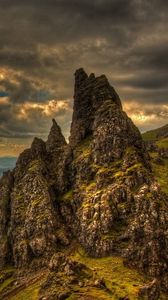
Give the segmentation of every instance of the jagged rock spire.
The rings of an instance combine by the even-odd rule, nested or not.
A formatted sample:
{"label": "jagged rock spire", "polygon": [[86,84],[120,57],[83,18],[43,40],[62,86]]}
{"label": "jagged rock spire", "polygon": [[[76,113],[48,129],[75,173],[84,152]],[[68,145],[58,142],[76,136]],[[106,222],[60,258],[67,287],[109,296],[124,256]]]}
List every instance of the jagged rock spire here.
{"label": "jagged rock spire", "polygon": [[75,83],[74,102],[74,106],[73,117],[71,127],[70,145],[73,147],[82,139],[87,135],[92,132],[92,126],[94,118],[95,113],[100,106],[101,106],[104,101],[109,100],[113,103],[115,103],[118,107],[122,108],[120,99],[114,89],[109,83],[105,75],[100,75],[102,76],[96,77],[92,72],[89,77],[84,70],[81,68],[75,71]]}
{"label": "jagged rock spire", "polygon": [[78,90],[80,87],[88,77],[88,76],[84,70],[85,69],[81,68],[77,70],[76,71],[74,75],[75,75],[75,91],[79,91]]}
{"label": "jagged rock spire", "polygon": [[46,149],[48,152],[56,150],[56,149],[61,147],[67,144],[66,143],[66,142],[64,137],[61,131],[61,129],[55,120],[54,118],[53,121],[52,119],[53,124],[50,131],[46,144]]}
{"label": "jagged rock spire", "polygon": [[[96,78],[92,73],[89,77],[82,68],[75,72],[75,85],[74,108],[70,145],[72,149],[67,145],[60,128],[54,120],[47,142],[35,138],[30,149],[25,150],[20,156],[15,169],[11,174],[3,176],[0,182],[0,267],[7,266],[10,261],[17,267],[17,271],[27,270],[27,279],[32,271],[48,265],[53,274],[46,272],[48,279],[43,287],[49,287],[46,295],[41,294],[44,289],[40,289],[40,297],[60,297],[66,288],[73,298],[73,291],[68,275],[62,277],[56,289],[56,280],[64,270],[57,268],[63,264],[66,268],[70,266],[80,268],[79,264],[73,263],[61,255],[55,255],[58,251],[68,255],[79,243],[84,249],[87,254],[96,257],[100,257],[113,254],[124,256],[128,265],[135,266],[152,278],[158,278],[159,284],[168,290],[167,259],[166,245],[168,244],[167,235],[167,197],[155,181],[150,165],[150,160],[140,133],[133,123],[123,111],[119,97],[109,83],[105,75]],[[148,298],[157,299],[156,291],[159,295],[159,288],[155,288]],[[81,141],[80,147],[74,147]],[[91,278],[91,289],[94,283]],[[1,292],[1,299],[5,298]],[[3,290],[7,291],[8,286]],[[89,138],[85,138],[90,134]]]}
{"label": "jagged rock spire", "polygon": [[33,157],[37,157],[42,156],[45,154],[46,150],[45,142],[42,139],[35,137],[32,143],[31,147],[31,151],[33,155]]}

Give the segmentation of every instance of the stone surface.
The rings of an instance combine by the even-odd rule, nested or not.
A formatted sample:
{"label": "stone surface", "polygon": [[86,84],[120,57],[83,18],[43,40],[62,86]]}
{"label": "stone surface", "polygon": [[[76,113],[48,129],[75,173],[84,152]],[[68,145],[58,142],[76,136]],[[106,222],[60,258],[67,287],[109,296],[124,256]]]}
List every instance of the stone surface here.
{"label": "stone surface", "polygon": [[81,263],[69,258],[65,255],[61,253],[56,253],[51,259],[49,263],[49,269],[50,271],[46,280],[41,289],[40,293],[48,299],[50,300],[55,299],[66,299],[71,296],[74,291],[78,292],[82,288],[96,287],[98,289],[107,290],[107,288],[104,279],[96,277],[96,276],[92,270]]}
{"label": "stone surface", "polygon": [[54,149],[60,148],[66,145],[66,142],[64,136],[62,134],[61,129],[56,122],[54,118],[53,121],[52,119],[53,124],[50,131],[46,144],[46,148],[47,152],[51,152],[56,150]]}
{"label": "stone surface", "polygon": [[94,119],[95,111],[102,105],[105,100],[109,100],[111,103],[115,103],[117,106],[121,108],[121,102],[117,94],[114,89],[110,85],[105,75],[99,77],[95,77],[92,73],[89,77],[83,69],[78,69],[75,73],[75,86],[74,103],[74,107],[71,128],[70,143],[73,148],[78,142],[79,142],[83,139],[89,134],[92,133],[92,127]]}
{"label": "stone surface", "polygon": [[145,286],[141,288],[139,292],[139,296],[140,298],[144,298],[152,300],[157,300],[159,298],[160,294],[160,287],[159,283],[155,278],[150,284]]}
{"label": "stone surface", "polygon": [[[20,156],[13,172],[2,178],[0,184],[0,234],[1,244],[0,266],[6,265],[7,261],[12,260],[17,268],[39,268],[49,265],[50,274],[45,285],[47,296],[51,293],[50,299],[56,295],[58,299],[64,299],[70,294],[72,286],[78,282],[79,288],[85,285],[86,273],[90,271],[77,263],[73,262],[66,255],[57,253],[70,249],[76,243],[81,245],[89,256],[98,257],[110,255],[120,255],[124,257],[127,265],[136,267],[152,278],[156,278],[160,283],[161,288],[168,289],[167,267],[168,255],[166,250],[168,245],[167,232],[167,196],[162,191],[154,177],[148,152],[139,131],[123,110],[119,97],[104,75],[97,77],[92,73],[89,77],[83,69],[78,69],[75,74],[74,109],[71,128],[70,143],[67,144],[57,123],[53,119],[53,124],[46,143],[35,137],[30,149],[25,150]],[[90,284],[95,284],[105,288],[104,279],[96,278]],[[65,285],[58,295],[52,285],[59,287],[61,281]],[[150,299],[153,288],[151,290],[146,288],[144,293]],[[161,160],[165,155],[166,151],[160,150]],[[84,270],[84,277],[78,274]],[[158,289],[155,294],[159,295]],[[66,274],[65,279],[62,273]]]}
{"label": "stone surface", "polygon": [[8,231],[9,233],[9,224],[11,215],[10,206],[10,194],[13,187],[13,173],[9,171],[2,176],[2,177],[0,181],[0,268],[12,262],[11,251],[11,246]]}

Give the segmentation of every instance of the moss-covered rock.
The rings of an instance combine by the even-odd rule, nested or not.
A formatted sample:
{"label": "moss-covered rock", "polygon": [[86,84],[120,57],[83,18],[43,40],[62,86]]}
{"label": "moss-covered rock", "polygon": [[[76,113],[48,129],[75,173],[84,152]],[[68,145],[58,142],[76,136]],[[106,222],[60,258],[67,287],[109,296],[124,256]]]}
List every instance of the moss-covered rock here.
{"label": "moss-covered rock", "polygon": [[[50,299],[79,299],[86,294],[91,299],[119,299],[123,297],[129,297],[135,300],[137,290],[131,282],[124,266],[119,262],[120,272],[127,275],[124,286],[118,272],[115,275],[119,282],[119,287],[114,279],[113,285],[108,285],[105,280],[92,271],[89,263],[98,264],[109,273],[114,272],[113,266],[117,267],[114,259],[103,259],[108,255],[119,255],[125,257],[127,265],[136,267],[153,280],[155,276],[163,289],[168,289],[168,281],[166,272],[168,258],[166,250],[167,244],[167,205],[166,176],[167,164],[166,135],[161,143],[158,139],[156,147],[151,147],[155,161],[150,158],[145,144],[139,131],[123,110],[119,97],[104,75],[96,78],[93,73],[89,76],[80,68],[75,74],[75,97],[70,139],[68,146],[55,119],[46,142],[35,137],[30,149],[25,150],[20,156],[12,176],[3,177],[0,182],[0,265],[6,264],[10,256],[19,273],[27,270],[26,278],[31,273],[43,267],[47,268],[51,257],[57,269],[52,269],[50,265],[48,278],[41,290],[41,295]],[[77,244],[81,245],[89,256],[84,266],[69,257]],[[144,295],[149,298],[149,288]],[[155,294],[159,295],[159,285]],[[155,181],[157,176],[160,185]],[[97,256],[97,260],[92,259]],[[158,160],[158,154],[161,164]]]}

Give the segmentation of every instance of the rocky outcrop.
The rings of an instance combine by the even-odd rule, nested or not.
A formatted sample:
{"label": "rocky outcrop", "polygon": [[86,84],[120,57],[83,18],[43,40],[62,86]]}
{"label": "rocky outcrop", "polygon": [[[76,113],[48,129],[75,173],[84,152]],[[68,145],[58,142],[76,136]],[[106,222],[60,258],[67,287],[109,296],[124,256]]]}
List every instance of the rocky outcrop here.
{"label": "rocky outcrop", "polygon": [[95,77],[92,73],[89,77],[83,69],[78,69],[75,73],[75,86],[74,103],[74,107],[72,121],[71,129],[70,142],[71,146],[73,147],[84,138],[93,131],[92,128],[95,112],[105,101],[110,99],[112,103],[114,103],[121,108],[121,102],[117,94],[114,89],[110,85],[105,75],[99,77]]}
{"label": "rocky outcrop", "polygon": [[168,156],[168,148],[162,147],[158,150],[158,155],[160,158],[165,159],[166,158],[167,160]]}
{"label": "rocky outcrop", "polygon": [[53,123],[53,124],[50,131],[46,144],[46,148],[47,152],[51,152],[66,145],[66,142],[64,136],[62,134],[61,129],[56,122],[54,118],[53,120],[52,119]]}
{"label": "rocky outcrop", "polygon": [[128,117],[125,112],[122,111],[121,108],[110,100],[107,100],[102,104],[100,108],[96,111],[93,126],[93,157],[94,163],[102,164],[108,164],[113,161],[117,159],[118,160],[122,158],[124,154],[125,150],[132,146],[134,146],[136,158],[135,157],[136,162],[141,161],[149,168],[149,157],[139,131],[133,123]]}
{"label": "rocky outcrop", "polygon": [[159,283],[155,278],[150,284],[145,286],[140,289],[139,293],[139,297],[140,299],[144,299],[157,300],[159,298],[160,294],[160,288]]}
{"label": "rocky outcrop", "polygon": [[57,247],[69,245],[69,242],[64,225],[62,222],[55,203],[55,199],[54,188],[55,184],[61,176],[60,168],[54,172],[55,165],[59,168],[60,161],[64,152],[63,147],[66,143],[59,127],[53,119],[53,125],[46,143],[40,139],[36,138],[33,141],[30,149],[24,151],[18,159],[14,173],[14,184],[10,195],[11,201],[10,206],[11,214],[9,226],[10,238],[12,245],[13,258],[15,266],[19,268],[30,265],[31,265],[32,260],[34,265],[45,265],[49,257],[56,251]]}
{"label": "rocky outcrop", "polygon": [[153,183],[150,185],[145,185],[141,187],[136,195],[134,196],[136,208],[134,217],[127,231],[130,241],[125,253],[128,260],[127,259],[128,264],[132,265],[137,267],[149,275],[153,278],[162,278],[162,284],[167,288],[168,277],[167,274],[167,262],[168,258],[167,247],[168,246],[167,233],[168,216],[166,212],[167,210],[167,204],[165,201],[165,195],[161,194],[160,188],[157,183]]}
{"label": "rocky outcrop", "polygon": [[[87,291],[89,287],[94,287],[98,289],[107,290],[108,292],[105,282],[102,278],[98,278],[91,269],[85,266],[85,265],[67,257],[67,256],[61,253],[58,253],[52,257],[49,264],[49,268],[50,272],[45,282],[42,287],[40,292],[42,295],[41,299],[45,298],[49,300],[59,299],[60,300],[66,299],[71,296],[74,291],[77,295],[81,288],[85,288]],[[83,292],[82,294],[84,294],[84,290]]]}
{"label": "rocky outcrop", "polygon": [[11,251],[11,246],[8,231],[9,233],[9,225],[11,214],[10,208],[11,196],[11,192],[13,185],[13,173],[11,172],[5,172],[3,176],[0,181],[0,266],[2,267],[6,264],[8,264],[12,262]]}
{"label": "rocky outcrop", "polygon": [[[70,145],[73,150],[72,171],[72,188],[74,192],[72,198],[72,206],[75,213],[75,218],[71,221],[74,225],[73,227],[74,235],[78,235],[79,241],[90,255],[97,256],[107,255],[115,251],[119,253],[123,252],[122,238],[126,233],[131,217],[134,213],[135,200],[134,199],[135,190],[145,183],[149,183],[152,179],[149,157],[139,131],[123,111],[118,97],[111,87],[107,90],[109,85],[104,77],[102,78],[106,82],[104,95],[95,106],[95,110],[91,110],[91,118],[90,129],[85,132],[85,137],[74,147],[74,140],[73,125],[79,123],[74,116],[72,123],[72,128],[70,140]],[[95,89],[95,84],[99,83],[100,78],[94,79],[83,75],[81,85],[79,80],[75,93],[80,95],[83,84],[87,91],[88,99],[94,99],[92,103],[94,103],[101,92],[101,88]],[[80,228],[79,235],[76,231],[76,228]],[[84,71],[78,70],[79,74]],[[66,218],[63,210],[62,215]]]}
{"label": "rocky outcrop", "polygon": [[[167,244],[167,207],[166,196],[161,190],[154,178],[148,153],[139,131],[123,110],[119,97],[104,75],[97,77],[92,73],[89,77],[82,68],[75,72],[74,109],[71,128],[70,142],[68,146],[55,119],[46,143],[39,139],[35,138],[30,149],[24,151],[20,156],[13,174],[13,183],[7,184],[1,180],[1,190],[7,189],[7,203],[8,219],[6,215],[6,209],[1,211],[0,229],[1,237],[6,234],[10,237],[12,253],[12,258],[16,267],[21,268],[25,266],[38,267],[49,265],[51,273],[45,287],[47,292],[52,294],[53,284],[58,287],[63,279],[62,274],[66,269],[78,274],[83,271],[83,267],[69,261],[70,258],[55,254],[65,248],[69,249],[74,242],[80,244],[88,255],[95,257],[100,257],[113,254],[125,257],[125,263],[139,269],[153,278],[157,278],[164,289],[168,289],[166,271],[168,258],[166,250]],[[59,297],[64,297],[70,294],[71,282],[66,278],[65,286],[68,293]],[[5,257],[1,258],[1,265],[6,263],[5,258],[9,255],[8,248]],[[146,289],[144,294],[154,293]],[[52,262],[48,262],[52,256]]]}

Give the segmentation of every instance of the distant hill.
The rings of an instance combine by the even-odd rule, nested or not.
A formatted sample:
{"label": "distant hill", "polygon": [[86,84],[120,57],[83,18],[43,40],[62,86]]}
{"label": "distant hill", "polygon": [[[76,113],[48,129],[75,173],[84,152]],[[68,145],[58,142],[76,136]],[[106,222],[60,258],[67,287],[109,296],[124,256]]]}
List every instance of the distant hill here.
{"label": "distant hill", "polygon": [[167,177],[168,171],[168,124],[165,125],[165,126],[158,128],[154,130],[148,131],[143,134],[142,135],[145,142],[151,158],[152,168],[153,166],[153,171],[163,191],[168,195],[168,175]]}
{"label": "distant hill", "polygon": [[0,176],[2,176],[3,172],[10,170],[14,168],[16,163],[17,157],[0,157]]}
{"label": "distant hill", "polygon": [[153,141],[157,140],[161,138],[168,138],[168,124],[165,125],[159,128],[152,130],[146,132],[142,134],[144,140],[149,141]]}

